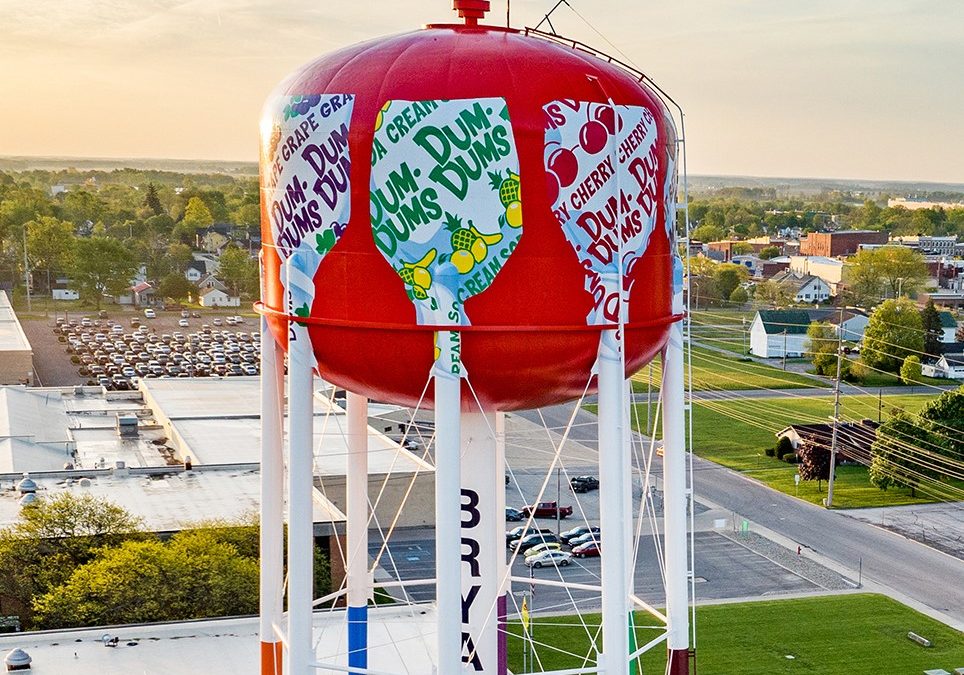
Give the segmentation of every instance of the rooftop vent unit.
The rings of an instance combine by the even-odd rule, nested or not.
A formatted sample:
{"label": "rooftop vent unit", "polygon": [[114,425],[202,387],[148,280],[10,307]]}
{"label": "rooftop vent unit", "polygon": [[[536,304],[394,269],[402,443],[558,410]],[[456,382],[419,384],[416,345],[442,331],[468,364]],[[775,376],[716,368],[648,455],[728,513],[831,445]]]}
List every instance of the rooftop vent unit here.
{"label": "rooftop vent unit", "polygon": [[123,438],[136,437],[138,436],[138,419],[136,415],[117,415],[117,419],[116,426],[118,435]]}
{"label": "rooftop vent unit", "polygon": [[25,472],[24,471],[22,479],[17,485],[17,488],[22,495],[37,493],[38,485],[34,480],[30,478],[29,473]]}
{"label": "rooftop vent unit", "polygon": [[19,648],[15,648],[8,653],[3,660],[7,671],[23,671],[30,670],[32,659],[27,652]]}

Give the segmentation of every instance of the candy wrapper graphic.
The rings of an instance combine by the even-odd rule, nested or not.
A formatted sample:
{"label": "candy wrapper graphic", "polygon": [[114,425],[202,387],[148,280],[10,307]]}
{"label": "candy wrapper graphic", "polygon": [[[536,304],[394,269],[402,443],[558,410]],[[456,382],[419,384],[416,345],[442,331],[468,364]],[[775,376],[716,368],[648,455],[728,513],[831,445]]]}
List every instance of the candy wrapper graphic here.
{"label": "candy wrapper graphic", "polygon": [[587,324],[611,324],[627,320],[630,295],[629,277],[645,250],[657,220],[661,187],[657,185],[659,165],[657,125],[651,111],[644,107],[562,100],[549,103],[544,109],[546,123],[544,153],[547,185],[553,213],[585,269],[585,290],[593,296],[593,308],[587,317]]}
{"label": "candy wrapper graphic", "polygon": [[348,93],[301,96],[282,96],[275,100],[268,121],[272,126],[264,151],[270,163],[269,169],[262,177],[264,195],[274,243],[285,270],[282,276],[290,316],[306,317],[310,315],[315,293],[314,276],[323,258],[334,246],[344,232],[350,217],[350,176],[351,162],[348,149],[348,133],[354,97]]}
{"label": "candy wrapper graphic", "polygon": [[[416,309],[419,325],[462,326],[471,324],[464,310],[465,300],[487,290],[517,245],[522,231],[522,211],[519,163],[505,101],[500,98],[410,101],[387,101],[376,114],[371,177],[371,219],[375,244],[397,273]],[[436,346],[436,374],[464,377],[457,332],[446,331]]]}

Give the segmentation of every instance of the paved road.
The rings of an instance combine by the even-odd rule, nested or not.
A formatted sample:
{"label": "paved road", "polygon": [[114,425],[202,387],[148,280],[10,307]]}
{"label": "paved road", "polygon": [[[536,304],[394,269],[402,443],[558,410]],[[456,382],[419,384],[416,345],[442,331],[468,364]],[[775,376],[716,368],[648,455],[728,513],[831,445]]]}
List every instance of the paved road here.
{"label": "paved road", "polygon": [[[855,579],[861,559],[863,579],[883,585],[937,611],[943,612],[964,627],[964,561],[874,526],[796,499],[770,489],[735,472],[700,458],[694,458],[696,499],[704,498],[787,538],[843,567]],[[571,433],[572,438],[592,448],[597,448],[593,414],[580,410]],[[572,403],[541,409],[549,427],[565,428],[572,410]],[[529,412],[516,413],[539,424],[538,417]],[[659,475],[662,469],[657,465],[652,473]]]}

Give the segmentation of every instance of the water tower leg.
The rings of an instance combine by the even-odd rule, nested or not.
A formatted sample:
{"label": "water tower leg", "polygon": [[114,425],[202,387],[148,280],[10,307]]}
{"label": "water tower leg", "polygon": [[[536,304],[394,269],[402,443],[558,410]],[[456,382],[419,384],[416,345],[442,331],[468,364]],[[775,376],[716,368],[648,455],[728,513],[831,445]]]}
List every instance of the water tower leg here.
{"label": "water tower leg", "polygon": [[346,400],[347,412],[348,452],[347,465],[347,601],[349,667],[368,668],[368,602],[371,592],[371,585],[368,562],[368,398],[348,391]]}
{"label": "water tower leg", "polygon": [[283,378],[282,353],[268,327],[266,318],[261,317],[261,477],[260,532],[260,613],[261,675],[281,675],[282,645],[273,626],[281,624],[283,584],[283,492],[284,486],[283,463]]}
{"label": "water tower leg", "polygon": [[[500,536],[503,527],[506,502],[506,491],[501,484],[496,490],[497,500],[496,512],[500,518],[498,522],[500,531],[496,532],[495,539],[498,552],[498,571],[497,578],[505,580],[498,599],[498,666],[497,675],[507,675],[508,647],[507,635],[508,597],[511,589],[506,558],[501,546],[502,540]],[[496,450],[493,462],[498,467],[498,474],[502,476],[504,483],[505,461],[505,413],[497,412],[495,416]]]}
{"label": "water tower leg", "polygon": [[689,671],[688,644],[688,569],[687,544],[686,444],[685,437],[683,323],[676,322],[671,326],[669,339],[663,352],[664,380],[661,390],[663,414],[663,436],[664,454],[663,461],[665,550],[668,633],[668,675],[687,675]]}
{"label": "water tower leg", "polygon": [[[460,420],[461,381],[459,377],[437,372],[435,376],[435,414],[436,436],[435,458],[436,470],[435,476],[437,635],[437,653],[438,673],[447,675],[461,672],[462,635],[461,592],[461,567]],[[443,339],[441,332],[438,339]]]}
{"label": "water tower leg", "polygon": [[312,635],[313,567],[313,418],[312,353],[307,328],[292,323],[289,334],[288,403],[289,417],[288,460],[288,675],[313,675],[315,671],[311,665],[315,658]]}
{"label": "water tower leg", "polygon": [[600,521],[605,529],[605,553],[601,557],[602,617],[603,652],[600,656],[600,664],[608,675],[626,675],[629,671],[629,592],[630,562],[632,558],[631,539],[627,537],[626,521],[632,519],[632,511],[627,509],[631,479],[630,458],[623,427],[626,421],[624,373],[619,341],[614,330],[607,330],[602,334],[598,363],[598,420],[600,491]]}

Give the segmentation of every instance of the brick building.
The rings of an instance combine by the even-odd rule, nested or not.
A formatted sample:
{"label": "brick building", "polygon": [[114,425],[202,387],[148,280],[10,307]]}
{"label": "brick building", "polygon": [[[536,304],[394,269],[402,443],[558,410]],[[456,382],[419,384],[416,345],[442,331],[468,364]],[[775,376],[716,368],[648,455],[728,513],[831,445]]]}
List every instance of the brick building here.
{"label": "brick building", "polygon": [[800,241],[800,255],[834,257],[853,255],[857,252],[860,246],[864,244],[875,244],[879,245],[888,243],[889,237],[888,233],[866,230],[846,230],[846,231],[810,233]]}

